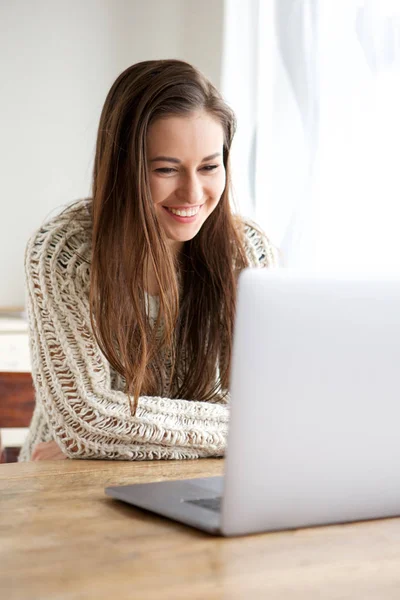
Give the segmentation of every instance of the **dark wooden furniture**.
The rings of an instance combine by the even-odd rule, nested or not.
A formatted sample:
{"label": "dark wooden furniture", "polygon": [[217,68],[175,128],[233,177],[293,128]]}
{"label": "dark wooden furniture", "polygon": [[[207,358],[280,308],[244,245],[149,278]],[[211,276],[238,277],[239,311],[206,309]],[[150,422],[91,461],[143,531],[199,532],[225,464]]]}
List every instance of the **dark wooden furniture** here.
{"label": "dark wooden furniture", "polygon": [[[31,373],[25,372],[0,372],[0,428],[16,427],[23,428],[29,426],[35,405],[35,393]],[[19,454],[19,448],[11,447],[2,448],[1,439],[0,437],[0,462],[16,462]]]}

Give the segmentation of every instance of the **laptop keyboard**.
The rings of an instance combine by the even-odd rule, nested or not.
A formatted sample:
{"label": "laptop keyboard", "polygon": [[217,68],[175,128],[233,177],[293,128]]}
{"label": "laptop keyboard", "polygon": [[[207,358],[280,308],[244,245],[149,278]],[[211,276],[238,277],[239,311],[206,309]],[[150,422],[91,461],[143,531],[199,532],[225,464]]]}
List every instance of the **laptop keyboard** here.
{"label": "laptop keyboard", "polygon": [[185,500],[185,502],[193,504],[207,509],[216,512],[220,512],[221,508],[221,502],[222,498],[223,497],[219,496],[218,497],[206,498],[190,500]]}

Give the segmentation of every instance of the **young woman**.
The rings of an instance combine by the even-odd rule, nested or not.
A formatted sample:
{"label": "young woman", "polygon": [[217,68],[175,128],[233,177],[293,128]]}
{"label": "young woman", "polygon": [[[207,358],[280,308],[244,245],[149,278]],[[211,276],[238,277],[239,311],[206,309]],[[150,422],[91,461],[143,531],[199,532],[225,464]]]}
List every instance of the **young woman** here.
{"label": "young woman", "polygon": [[39,229],[29,241],[26,252],[26,272],[32,365],[37,401],[28,436],[21,452],[20,460],[70,458],[120,459],[125,460],[191,458],[223,455],[229,415],[229,379],[238,273],[247,266],[264,267],[276,265],[276,253],[263,233],[254,225],[232,214],[229,198],[229,154],[235,127],[235,117],[213,85],[192,66],[177,60],[144,61],[125,70],[113,84],[106,99],[99,124],[93,177],[92,198],[76,202]]}

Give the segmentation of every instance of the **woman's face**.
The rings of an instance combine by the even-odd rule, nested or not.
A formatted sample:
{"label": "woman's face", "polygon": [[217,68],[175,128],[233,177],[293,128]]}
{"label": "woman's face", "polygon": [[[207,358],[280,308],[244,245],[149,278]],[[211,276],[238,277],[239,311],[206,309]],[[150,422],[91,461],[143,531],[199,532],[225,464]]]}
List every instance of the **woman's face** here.
{"label": "woman's face", "polygon": [[204,111],[193,113],[187,116],[172,116],[156,120],[149,128],[147,140],[148,166],[151,192],[157,216],[173,248],[178,251],[185,241],[192,239],[199,231],[205,221],[216,207],[224,190],[226,178],[223,162],[223,129],[221,123]]}

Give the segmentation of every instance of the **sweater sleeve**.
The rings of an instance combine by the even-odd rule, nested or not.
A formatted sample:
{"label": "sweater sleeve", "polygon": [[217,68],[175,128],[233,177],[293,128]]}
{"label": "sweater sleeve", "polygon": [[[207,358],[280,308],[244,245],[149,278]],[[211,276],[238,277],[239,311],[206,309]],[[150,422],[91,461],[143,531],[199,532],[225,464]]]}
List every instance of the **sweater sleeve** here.
{"label": "sweater sleeve", "polygon": [[28,242],[25,258],[25,266],[27,289],[27,308],[29,324],[33,375],[37,401],[41,405],[51,436],[69,458],[119,459],[124,460],[193,458],[222,455],[225,449],[228,421],[228,406],[223,404],[145,396],[139,398],[136,416],[131,416],[127,397],[123,392],[112,390],[109,363],[99,349],[92,332],[87,295],[88,265],[76,258],[83,249],[74,252],[65,240],[65,231],[61,228],[55,231],[45,226]]}

